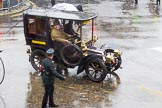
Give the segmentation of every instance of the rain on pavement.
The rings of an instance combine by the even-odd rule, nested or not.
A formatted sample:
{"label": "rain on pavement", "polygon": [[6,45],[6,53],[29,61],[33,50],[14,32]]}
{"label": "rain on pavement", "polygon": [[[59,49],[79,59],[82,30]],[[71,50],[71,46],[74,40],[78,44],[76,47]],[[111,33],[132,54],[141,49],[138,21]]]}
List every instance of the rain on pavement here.
{"label": "rain on pavement", "polygon": [[[82,4],[84,11],[96,12],[98,16],[96,22],[96,30],[95,32],[99,39],[97,43],[98,47],[105,43],[107,44],[106,47],[116,48],[121,50],[123,52],[122,57],[122,65],[123,69],[119,69],[116,73],[120,76],[121,83],[108,97],[110,101],[110,105],[106,106],[102,103],[101,107],[116,108],[161,108],[162,104],[162,88],[161,67],[160,63],[162,63],[161,55],[162,51],[162,40],[161,33],[162,35],[161,27],[162,29],[161,6],[154,5],[155,1],[143,0],[139,1],[138,5],[134,5],[130,0],[89,0],[78,0],[77,4]],[[29,76],[29,72],[35,72],[28,61],[28,56],[26,53],[27,46],[25,44],[23,30],[22,17],[16,18],[5,18],[0,21],[0,49],[5,50],[0,54],[5,64],[6,70],[6,74],[5,79],[2,85],[0,85],[0,108],[25,108],[25,102],[28,90]],[[43,6],[39,0],[35,0],[38,6]],[[11,29],[9,29],[14,26],[18,26]],[[45,5],[49,5],[49,2],[45,4]],[[67,3],[70,0],[66,0]]]}

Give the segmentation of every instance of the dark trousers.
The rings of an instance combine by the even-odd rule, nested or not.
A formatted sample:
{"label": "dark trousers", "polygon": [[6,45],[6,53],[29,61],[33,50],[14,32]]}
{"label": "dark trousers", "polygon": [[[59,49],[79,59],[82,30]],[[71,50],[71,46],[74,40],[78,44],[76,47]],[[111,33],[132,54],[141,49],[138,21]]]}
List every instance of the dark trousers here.
{"label": "dark trousers", "polygon": [[49,106],[52,106],[54,104],[53,100],[54,86],[55,85],[45,85],[45,88],[44,86],[45,91],[42,103],[42,108],[46,108],[47,102],[49,98]]}
{"label": "dark trousers", "polygon": [[135,4],[138,4],[138,0],[135,0]]}
{"label": "dark trousers", "polygon": [[52,7],[53,6],[55,5],[55,0],[51,0]]}
{"label": "dark trousers", "polygon": [[160,0],[156,0],[156,5],[160,5]]}

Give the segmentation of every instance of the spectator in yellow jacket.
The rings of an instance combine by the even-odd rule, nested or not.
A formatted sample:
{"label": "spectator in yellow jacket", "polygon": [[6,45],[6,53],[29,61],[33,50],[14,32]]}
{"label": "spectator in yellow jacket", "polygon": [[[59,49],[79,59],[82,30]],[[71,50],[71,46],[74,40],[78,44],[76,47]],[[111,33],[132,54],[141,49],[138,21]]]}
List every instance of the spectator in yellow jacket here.
{"label": "spectator in yellow jacket", "polygon": [[61,25],[58,20],[56,20],[53,27],[52,26],[51,37],[53,41],[55,41],[62,42],[60,43],[66,44],[70,44],[71,42],[71,40],[72,36],[64,32]]}

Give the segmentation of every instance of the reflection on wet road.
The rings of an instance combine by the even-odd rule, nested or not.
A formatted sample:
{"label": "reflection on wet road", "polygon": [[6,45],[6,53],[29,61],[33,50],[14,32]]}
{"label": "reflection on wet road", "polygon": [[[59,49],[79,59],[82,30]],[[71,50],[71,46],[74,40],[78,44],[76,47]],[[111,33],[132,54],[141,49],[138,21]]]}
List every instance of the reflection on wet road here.
{"label": "reflection on wet road", "polygon": [[[121,49],[123,52],[123,69],[117,72],[121,79],[121,85],[110,95],[111,103],[111,108],[154,108],[152,107],[160,108],[162,104],[162,99],[161,95],[162,91],[161,84],[162,86],[161,71],[161,64],[162,60],[161,58],[162,46],[161,42],[162,40],[161,36],[162,32],[161,31],[161,15],[160,6],[156,6],[153,2],[150,3],[146,0],[138,2],[140,3],[136,6],[131,3],[122,2],[118,1],[109,2],[107,1],[103,2],[99,5],[92,7],[95,8],[99,15],[98,20],[99,24],[98,29],[98,37],[103,37],[103,39],[100,38],[100,42],[109,44],[107,46]],[[108,6],[112,11],[106,11]]]}
{"label": "reflection on wet road", "polygon": [[[96,12],[98,16],[97,19],[97,25],[95,33],[98,35],[99,39],[97,45],[100,46],[104,43],[107,43],[107,47],[116,48],[122,50],[123,54],[123,69],[116,72],[121,77],[121,83],[119,87],[113,92],[108,96],[111,101],[109,106],[100,105],[102,106],[100,107],[117,108],[161,108],[162,104],[162,79],[161,66],[162,60],[161,56],[162,50],[162,30],[161,32],[162,25],[161,20],[162,22],[162,15],[161,6],[157,6],[152,2],[145,0],[139,1],[139,3],[136,7],[132,2],[125,2],[118,0],[105,0],[101,2],[97,2],[100,0],[88,1],[90,0],[85,1],[81,0],[78,2],[84,4],[83,7],[84,11]],[[0,107],[6,105],[3,107],[9,108],[14,107],[21,108],[25,107],[25,100],[27,91],[27,84],[29,81],[28,76],[29,72],[33,71],[31,66],[28,61],[28,57],[26,53],[26,48],[22,26],[21,17],[17,18],[11,19],[6,18],[0,21],[0,48],[5,50],[2,55],[4,62],[7,67],[6,74],[6,78],[4,84],[0,88],[0,95],[2,95],[3,99],[0,99]],[[37,5],[42,6],[40,2],[38,2]],[[45,4],[48,5],[49,3]]]}

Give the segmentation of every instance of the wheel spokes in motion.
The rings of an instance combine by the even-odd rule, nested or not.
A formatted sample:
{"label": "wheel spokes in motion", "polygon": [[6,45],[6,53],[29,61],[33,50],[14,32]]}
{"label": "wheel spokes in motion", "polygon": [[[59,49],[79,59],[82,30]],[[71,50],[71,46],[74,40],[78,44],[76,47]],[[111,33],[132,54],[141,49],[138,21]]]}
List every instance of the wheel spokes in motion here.
{"label": "wheel spokes in motion", "polygon": [[93,62],[91,63],[90,64],[88,70],[90,75],[92,75],[90,76],[96,79],[101,77],[103,73],[103,71],[101,67],[102,66],[98,66],[100,65],[94,62]]}

